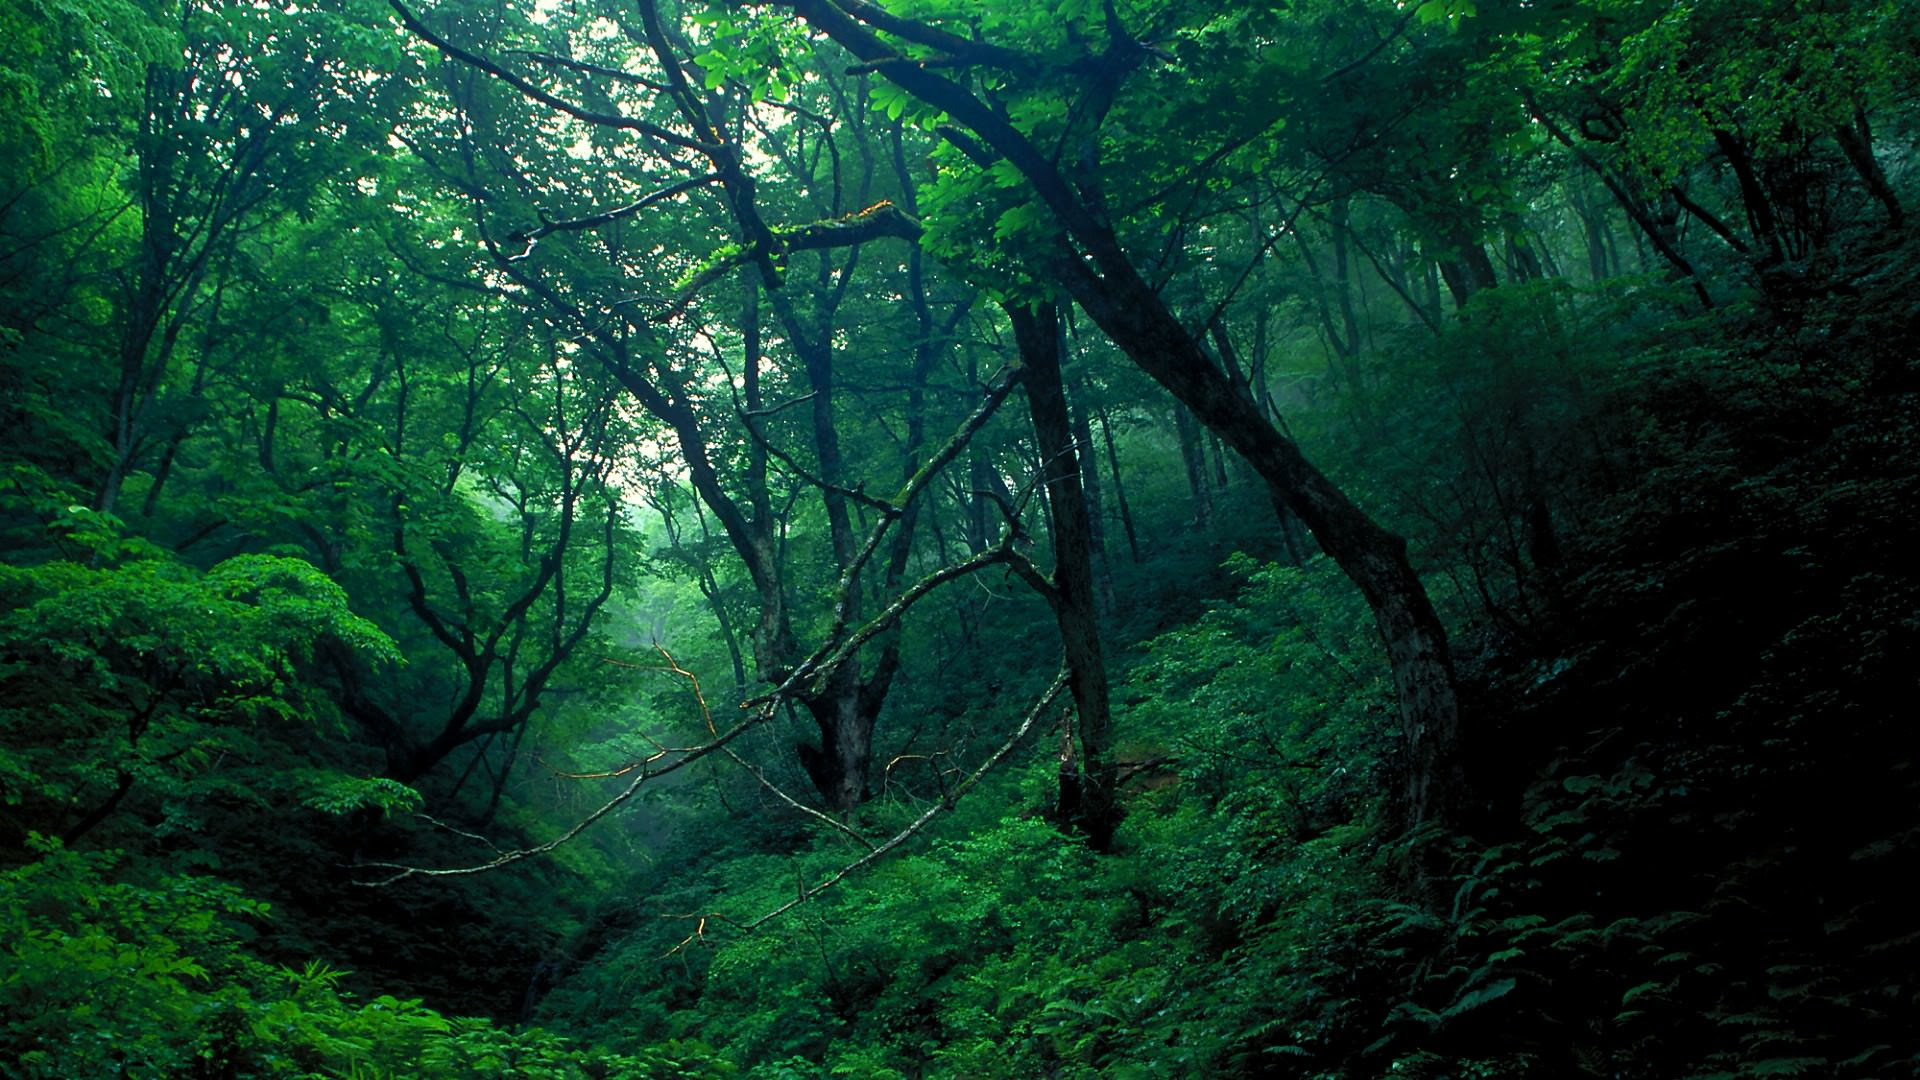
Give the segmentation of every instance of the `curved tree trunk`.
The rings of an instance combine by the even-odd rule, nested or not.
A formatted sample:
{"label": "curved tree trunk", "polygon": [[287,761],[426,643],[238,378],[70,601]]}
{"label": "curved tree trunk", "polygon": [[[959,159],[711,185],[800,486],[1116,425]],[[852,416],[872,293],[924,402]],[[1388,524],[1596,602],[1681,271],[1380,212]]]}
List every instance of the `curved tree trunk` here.
{"label": "curved tree trunk", "polygon": [[1409,826],[1451,818],[1468,797],[1458,754],[1460,731],[1459,703],[1445,630],[1406,554],[1406,541],[1377,524],[1304,457],[1298,447],[1264,418],[1247,389],[1221,372],[1145,281],[1124,271],[1097,277],[1081,259],[1067,259],[1055,264],[1074,299],[1134,362],[1188,406],[1196,417],[1247,460],[1268,487],[1277,506],[1296,515],[1366,597],[1386,647],[1396,687],[1407,754],[1405,793]]}
{"label": "curved tree trunk", "polygon": [[[1466,795],[1458,753],[1460,719],[1457,692],[1444,629],[1407,557],[1405,541],[1376,524],[1309,462],[1295,444],[1263,417],[1247,387],[1216,367],[1197,336],[1181,324],[1122,247],[1098,197],[1075,188],[1048,154],[987,103],[935,69],[899,53],[850,10],[825,0],[784,0],[799,17],[914,97],[946,112],[966,134],[955,144],[983,165],[995,153],[1024,177],[1064,231],[1054,257],[1029,268],[1058,282],[1132,361],[1169,391],[1253,466],[1279,504],[1294,512],[1366,596],[1386,645],[1397,689],[1408,757],[1405,773],[1408,824],[1447,818]],[[964,52],[978,52],[991,47],[949,35],[936,40]],[[1143,62],[1147,52],[1135,42],[1131,62]],[[865,18],[882,18],[864,6],[857,9]]]}

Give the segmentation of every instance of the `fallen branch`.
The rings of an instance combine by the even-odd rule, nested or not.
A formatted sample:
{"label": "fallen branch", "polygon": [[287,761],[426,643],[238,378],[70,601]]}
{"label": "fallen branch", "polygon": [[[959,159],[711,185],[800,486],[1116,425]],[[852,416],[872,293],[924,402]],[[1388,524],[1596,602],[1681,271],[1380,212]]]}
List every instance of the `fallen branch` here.
{"label": "fallen branch", "polygon": [[[792,808],[848,836],[871,851],[875,845],[845,823],[798,801],[766,777],[763,770],[747,762],[728,746],[721,750],[731,761],[754,776],[761,785]],[[653,647],[663,658],[668,666],[665,671],[686,678],[690,683],[704,720],[710,731],[716,730],[697,676],[681,667],[664,646],[657,644]]]}
{"label": "fallen branch", "polygon": [[752,931],[822,893],[855,872],[885,856],[919,833],[939,814],[953,809],[960,798],[996,765],[1007,757],[1029,733],[1067,685],[1068,672],[1063,668],[1049,687],[1031,708],[1015,732],[972,773],[941,800],[903,829],[868,853],[812,886],[801,888],[795,898],[749,922],[739,925],[743,931]]}
{"label": "fallen branch", "polygon": [[[588,828],[633,798],[647,781],[669,774],[710,754],[722,751],[738,736],[773,717],[775,709],[769,704],[760,708],[712,741],[686,750],[681,756],[657,769],[641,768],[624,789],[553,839],[531,847],[507,850],[488,862],[456,867],[435,868],[383,862],[359,863],[353,869],[391,870],[392,874],[376,880],[355,882],[365,887],[385,887],[414,876],[433,877],[468,876],[492,871],[522,860],[547,854],[574,840]],[[650,764],[669,752],[663,751],[643,764]]]}

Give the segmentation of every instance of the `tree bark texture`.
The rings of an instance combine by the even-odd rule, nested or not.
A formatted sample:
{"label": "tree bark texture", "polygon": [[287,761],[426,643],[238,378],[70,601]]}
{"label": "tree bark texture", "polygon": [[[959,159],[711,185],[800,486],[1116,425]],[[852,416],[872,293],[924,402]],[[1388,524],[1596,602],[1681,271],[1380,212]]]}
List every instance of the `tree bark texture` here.
{"label": "tree bark texture", "polygon": [[1060,809],[1071,825],[1084,833],[1095,850],[1109,850],[1117,821],[1109,691],[1097,620],[1097,597],[1092,554],[1092,531],[1061,371],[1057,309],[1050,303],[1033,308],[1007,306],[1026,376],[1025,385],[1041,462],[1055,562],[1050,598],[1060,631],[1077,715],[1078,770],[1064,770]]}

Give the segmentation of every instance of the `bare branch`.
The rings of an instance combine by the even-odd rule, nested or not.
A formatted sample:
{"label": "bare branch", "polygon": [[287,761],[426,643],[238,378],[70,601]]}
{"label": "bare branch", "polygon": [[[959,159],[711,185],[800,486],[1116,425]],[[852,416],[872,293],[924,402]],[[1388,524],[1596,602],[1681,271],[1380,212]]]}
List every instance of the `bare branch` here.
{"label": "bare branch", "polygon": [[927,810],[906,827],[865,855],[812,886],[802,887],[794,899],[741,926],[743,931],[752,931],[817,896],[862,868],[873,863],[899,847],[921,831],[938,815],[954,808],[960,798],[994,767],[1007,757],[1034,728],[1042,716],[1067,686],[1068,674],[1064,667],[1050,686],[1034,704],[1013,734],[943,799]]}
{"label": "bare branch", "polygon": [[552,94],[525,78],[488,59],[454,44],[428,27],[400,0],[387,0],[405,27],[448,57],[482,71],[517,89],[525,96],[587,123],[645,134],[671,145],[709,155],[719,152],[719,148],[646,121],[616,113],[604,113],[590,110]]}
{"label": "bare branch", "polygon": [[616,209],[580,218],[555,222],[543,219],[542,225],[534,229],[517,230],[508,234],[505,239],[527,243],[526,249],[518,255],[508,257],[511,262],[530,256],[539,239],[556,232],[582,230],[596,228],[624,218],[697,187],[720,180],[719,174],[707,173],[675,183]]}
{"label": "bare branch", "polygon": [[632,799],[647,781],[669,774],[710,754],[719,752],[740,735],[771,718],[775,709],[770,704],[760,708],[712,741],[686,750],[676,759],[656,769],[642,767],[624,789],[553,839],[531,847],[504,851],[487,862],[459,867],[433,868],[383,862],[360,863],[351,868],[393,871],[388,876],[376,880],[355,882],[366,887],[385,887],[414,876],[433,877],[469,876],[492,871],[522,860],[548,854],[575,839],[593,825]]}
{"label": "bare branch", "polygon": [[907,589],[881,612],[837,645],[830,639],[804,661],[774,690],[748,701],[746,707],[769,707],[793,693],[804,680],[817,677],[823,678],[837,668],[863,644],[887,630],[902,617],[911,606],[941,585],[994,565],[1007,562],[1013,553],[1012,544],[1022,535],[1015,529],[1010,529],[997,545],[966,560],[939,568]]}
{"label": "bare branch", "polygon": [[[863,846],[871,850],[875,845],[843,822],[797,801],[765,776],[764,771],[741,758],[730,746],[721,751],[737,765],[754,776],[760,784],[788,805],[806,815],[850,837]],[[681,667],[664,646],[657,643],[653,646],[668,665],[664,670],[688,680],[709,731],[717,733],[711,717],[711,713],[700,686],[697,676]]]}

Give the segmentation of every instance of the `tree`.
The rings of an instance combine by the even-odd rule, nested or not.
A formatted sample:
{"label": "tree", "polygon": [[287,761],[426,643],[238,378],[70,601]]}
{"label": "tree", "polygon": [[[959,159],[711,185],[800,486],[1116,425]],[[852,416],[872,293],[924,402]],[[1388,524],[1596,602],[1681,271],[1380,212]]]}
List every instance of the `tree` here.
{"label": "tree", "polygon": [[[1008,44],[963,38],[931,22],[905,19],[871,4],[796,0],[786,7],[871,69],[950,119],[964,164],[949,155],[949,184],[998,206],[1025,195],[1039,206],[1011,204],[994,225],[997,235],[1017,238],[1013,253],[1040,278],[1058,283],[1124,352],[1252,465],[1280,507],[1296,515],[1366,596],[1385,640],[1400,700],[1408,758],[1406,796],[1410,823],[1444,817],[1465,795],[1458,757],[1459,707],[1445,632],[1399,538],[1379,526],[1327,479],[1263,413],[1243,378],[1221,369],[1204,345],[1203,334],[1184,325],[1129,251],[1121,231],[1149,228],[1150,210],[1172,200],[1163,195],[1123,216],[1109,207],[1128,207],[1125,177],[1176,175],[1175,190],[1192,198],[1224,168],[1257,166],[1263,154],[1256,137],[1273,120],[1241,111],[1217,122],[1200,143],[1206,150],[1173,169],[1155,170],[1127,152],[1134,132],[1163,130],[1168,115],[1205,116],[1210,96],[1226,92],[1220,81],[1167,75],[1128,81],[1169,58],[1187,72],[1230,71],[1247,62],[1243,47],[1208,40],[1208,13],[1187,13],[1184,23],[1155,26],[1146,37],[1182,37],[1185,55],[1169,56],[1129,30],[1117,5],[1107,4],[1097,50],[1072,27],[1023,22],[1019,12],[1002,15]],[[996,110],[963,80],[989,79],[997,97],[1012,97],[1028,107]]]}
{"label": "tree", "polygon": [[1032,582],[1052,607],[1058,624],[1075,708],[1078,752],[1062,762],[1059,812],[1063,820],[1084,831],[1096,850],[1109,850],[1118,814],[1109,685],[1099,629],[1091,515],[1084,486],[1080,457],[1092,448],[1077,443],[1062,375],[1063,332],[1056,307],[1046,303],[1035,307],[1007,306],[1025,374],[1024,382],[1045,489],[1055,565],[1052,577]]}
{"label": "tree", "polygon": [[314,678],[324,650],[341,649],[374,666],[400,662],[392,640],[348,610],[344,592],[305,562],[269,556],[238,556],[201,573],[139,543],[127,543],[97,526],[75,535],[96,557],[89,566],[70,560],[3,568],[0,583],[6,614],[0,625],[0,647],[12,660],[0,681],[7,705],[0,712],[0,771],[7,793],[6,843],[18,846],[31,831],[55,836],[72,845],[112,822],[112,835],[128,843],[165,821],[164,831],[195,829],[226,800],[265,800],[277,789],[329,806],[407,805],[413,796],[401,787],[356,779],[312,752],[334,719],[333,706]]}
{"label": "tree", "polygon": [[[898,207],[916,201],[901,128],[882,129],[846,106],[849,88],[828,77],[806,87],[844,117],[831,122],[796,102],[771,119],[726,88],[725,55],[713,49],[701,55],[647,3],[626,30],[657,77],[620,112],[611,97],[599,112],[583,109],[428,27],[402,7],[403,21],[450,56],[519,92],[500,101],[463,82],[452,100],[475,124],[450,147],[430,133],[415,140],[416,151],[465,191],[502,189],[533,205],[564,188],[559,178],[577,167],[555,158],[541,175],[501,159],[501,148],[540,122],[515,106],[519,94],[572,115],[588,131],[625,128],[638,133],[638,150],[686,178],[628,194],[625,207],[517,228],[491,210],[474,222],[501,272],[577,332],[611,381],[674,436],[691,486],[745,568],[759,602],[753,657],[760,678],[783,688],[813,718],[819,739],[799,747],[800,760],[827,807],[845,811],[866,799],[874,729],[900,661],[892,625],[876,636],[877,654],[867,668],[859,651],[833,652],[825,669],[806,671],[795,631],[797,588],[790,571],[789,510],[777,507],[772,484],[783,471],[817,495],[825,526],[821,549],[836,583],[829,592],[828,642],[858,627],[869,604],[885,605],[907,589],[924,497],[1012,388],[1013,380],[965,389],[985,396],[971,411],[945,409],[955,435],[939,448],[930,446],[929,382],[973,302],[964,290],[938,300],[917,253],[883,271],[886,282],[856,285],[865,243],[917,235],[917,225]],[[895,469],[853,468],[841,446],[848,419],[838,394],[847,376],[839,337],[852,337],[842,305],[873,304],[903,296],[914,321],[904,335],[908,357]],[[717,249],[671,285],[633,259],[622,223],[644,206],[687,216],[683,236]],[[578,91],[581,97],[631,85],[611,63],[566,64],[535,55],[534,71],[600,78],[610,84]],[[715,309],[704,290],[743,266],[751,271],[742,310]],[[781,168],[750,177],[738,158],[749,132]],[[671,300],[646,313],[626,299],[641,281]],[[797,206],[806,224],[770,226],[769,208]],[[715,244],[716,226],[737,228],[752,243]],[[804,428],[786,427],[787,405],[806,405]],[[770,328],[792,365],[781,364],[764,345]],[[868,486],[900,484],[893,499],[875,498]],[[715,203],[701,216],[693,197],[706,193]],[[782,448],[783,436],[797,436],[805,451]],[[797,272],[802,257],[815,266],[809,280]],[[856,522],[856,513],[877,515],[870,528]],[[706,64],[706,98],[695,85]],[[861,334],[879,348],[899,347]]]}

